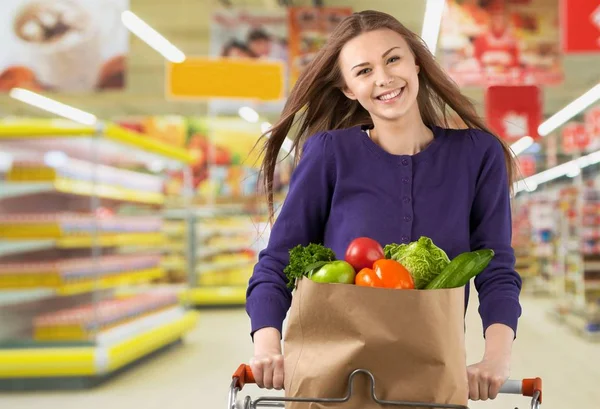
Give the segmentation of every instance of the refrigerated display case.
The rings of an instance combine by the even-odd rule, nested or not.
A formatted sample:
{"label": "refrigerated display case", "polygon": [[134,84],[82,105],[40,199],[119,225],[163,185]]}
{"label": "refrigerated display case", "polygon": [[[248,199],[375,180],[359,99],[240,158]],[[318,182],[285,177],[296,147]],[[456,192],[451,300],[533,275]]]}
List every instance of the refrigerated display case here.
{"label": "refrigerated display case", "polygon": [[[66,385],[86,386],[104,379],[111,374],[180,340],[197,323],[197,313],[180,300],[187,287],[187,281],[171,285],[165,278],[165,224],[163,212],[168,195],[164,185],[169,171],[188,173],[191,159],[187,152],[109,123],[85,126],[62,120],[0,121],[0,148],[4,171],[0,180],[0,346],[0,388],[54,388]],[[183,212],[192,188],[182,189]]]}

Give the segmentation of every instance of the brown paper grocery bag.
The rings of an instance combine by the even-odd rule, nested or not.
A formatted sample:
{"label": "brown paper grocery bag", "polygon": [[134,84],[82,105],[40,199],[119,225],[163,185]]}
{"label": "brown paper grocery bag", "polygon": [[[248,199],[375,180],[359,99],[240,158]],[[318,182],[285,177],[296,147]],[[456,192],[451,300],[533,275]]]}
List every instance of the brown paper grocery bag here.
{"label": "brown paper grocery bag", "polygon": [[[356,369],[366,369],[375,376],[375,393],[379,399],[388,400],[467,405],[468,389],[464,335],[464,289],[422,290],[405,290],[361,287],[353,285],[316,283],[308,279],[301,279],[294,294],[284,338],[285,376],[286,397],[317,398],[341,398],[346,396],[349,375]],[[327,404],[287,403],[287,409],[382,409],[381,405],[374,403],[370,397],[370,380],[362,374],[354,377],[352,398],[346,403]]]}

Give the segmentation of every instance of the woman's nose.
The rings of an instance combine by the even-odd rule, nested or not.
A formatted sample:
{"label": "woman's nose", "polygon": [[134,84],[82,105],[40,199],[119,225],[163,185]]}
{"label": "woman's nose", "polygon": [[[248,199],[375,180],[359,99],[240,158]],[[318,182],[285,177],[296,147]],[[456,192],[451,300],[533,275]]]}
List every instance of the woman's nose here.
{"label": "woman's nose", "polygon": [[393,77],[389,75],[383,70],[382,70],[376,78],[376,86],[382,87],[390,84],[394,81]]}

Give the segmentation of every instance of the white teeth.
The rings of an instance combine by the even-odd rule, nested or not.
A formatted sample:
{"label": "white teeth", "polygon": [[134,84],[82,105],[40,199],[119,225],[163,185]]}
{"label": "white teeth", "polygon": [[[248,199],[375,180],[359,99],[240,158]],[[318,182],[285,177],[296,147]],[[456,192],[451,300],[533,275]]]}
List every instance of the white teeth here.
{"label": "white teeth", "polygon": [[384,101],[389,100],[396,97],[397,96],[401,93],[401,90],[396,90],[396,91],[389,93],[379,97],[377,98]]}

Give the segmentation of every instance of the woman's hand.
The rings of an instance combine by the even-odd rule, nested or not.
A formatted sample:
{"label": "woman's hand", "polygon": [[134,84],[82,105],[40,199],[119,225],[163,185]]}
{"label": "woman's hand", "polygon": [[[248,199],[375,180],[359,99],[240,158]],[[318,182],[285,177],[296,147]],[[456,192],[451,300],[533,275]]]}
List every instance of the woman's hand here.
{"label": "woman's hand", "polygon": [[510,368],[509,364],[510,358],[500,356],[498,357],[485,357],[482,361],[467,368],[469,387],[469,399],[474,401],[481,400],[496,399],[500,389],[510,375]]}
{"label": "woman's hand", "polygon": [[501,324],[494,324],[486,329],[486,342],[484,358],[479,363],[472,365],[467,368],[469,387],[469,399],[476,401],[477,400],[495,399],[499,393],[500,389],[510,376],[510,364],[512,349],[512,345],[514,338],[514,331],[508,326]]}
{"label": "woman's hand", "polygon": [[274,328],[264,328],[255,332],[254,337],[254,357],[250,360],[250,364],[257,386],[261,388],[281,390],[284,385],[284,362],[281,349],[281,336],[279,331]]}

